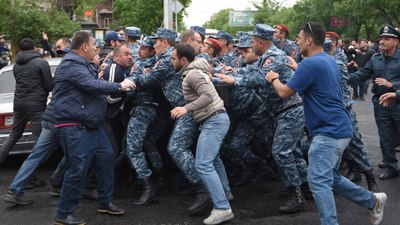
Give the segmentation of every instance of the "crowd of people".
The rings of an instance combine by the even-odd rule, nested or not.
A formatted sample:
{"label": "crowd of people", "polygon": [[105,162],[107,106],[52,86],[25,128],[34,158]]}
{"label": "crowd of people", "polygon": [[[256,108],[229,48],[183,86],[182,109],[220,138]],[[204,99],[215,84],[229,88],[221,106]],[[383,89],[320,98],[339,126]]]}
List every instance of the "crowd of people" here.
{"label": "crowd of people", "polygon": [[[188,208],[188,215],[199,215],[212,204],[214,208],[203,224],[219,224],[235,218],[229,202],[234,198],[231,187],[280,178],[285,187],[279,194],[287,198],[278,209],[284,214],[305,211],[307,201],[314,200],[319,212],[321,224],[338,225],[333,190],[370,211],[373,224],[379,224],[383,218],[383,209],[387,199],[386,194],[378,191],[373,169],[361,138],[355,113],[352,109],[353,99],[365,100],[367,80],[371,80],[375,117],[378,128],[383,158],[380,167],[388,169],[378,177],[382,180],[399,177],[399,169],[395,153],[400,129],[400,69],[398,48],[400,33],[388,24],[380,30],[379,49],[375,52],[368,48],[368,40],[361,40],[359,46],[343,47],[339,34],[324,29],[319,23],[310,22],[300,29],[295,42],[288,39],[289,29],[284,25],[257,24],[252,32],[239,32],[236,37],[222,30],[206,39],[204,27],[195,26],[179,35],[171,30],[160,28],[151,36],[145,36],[138,27],[121,28],[107,33],[103,42],[84,31],[77,32],[72,38],[60,38],[55,45],[55,50],[48,51],[47,55],[63,57],[53,79],[48,65],[36,49],[34,41],[28,38],[22,40],[14,69],[17,82],[14,100],[14,125],[12,133],[0,149],[0,164],[4,161],[10,150],[20,138],[26,123],[30,121],[38,142],[19,170],[10,187],[4,201],[21,206],[34,202],[23,193],[35,176],[35,171],[60,145],[65,155],[51,177],[49,193],[54,196],[60,196],[54,224],[85,224],[85,220],[73,215],[82,195],[97,199],[97,212],[118,215],[126,212],[112,203],[115,184],[121,181],[121,174],[135,173],[135,177],[142,188],[142,195],[132,203],[137,206],[147,206],[154,201],[158,190],[166,181],[165,154],[161,154],[160,141],[168,132],[166,151],[180,172],[176,179],[195,193],[194,203]],[[346,177],[340,174],[339,168],[342,161],[346,161],[350,168]],[[361,172],[367,178],[368,190],[354,183],[361,178]],[[42,46],[49,46],[47,35],[43,33]],[[52,90],[52,101],[46,106],[47,97]],[[352,97],[349,88],[351,83],[354,92]]]}

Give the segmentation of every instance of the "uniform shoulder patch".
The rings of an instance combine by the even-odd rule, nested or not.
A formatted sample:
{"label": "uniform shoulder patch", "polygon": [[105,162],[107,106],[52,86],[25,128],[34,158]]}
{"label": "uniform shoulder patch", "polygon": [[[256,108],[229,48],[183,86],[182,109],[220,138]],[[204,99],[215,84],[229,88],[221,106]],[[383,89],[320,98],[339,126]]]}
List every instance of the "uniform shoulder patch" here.
{"label": "uniform shoulder patch", "polygon": [[269,57],[264,60],[263,67],[267,67],[272,64],[274,60],[273,59],[272,57]]}

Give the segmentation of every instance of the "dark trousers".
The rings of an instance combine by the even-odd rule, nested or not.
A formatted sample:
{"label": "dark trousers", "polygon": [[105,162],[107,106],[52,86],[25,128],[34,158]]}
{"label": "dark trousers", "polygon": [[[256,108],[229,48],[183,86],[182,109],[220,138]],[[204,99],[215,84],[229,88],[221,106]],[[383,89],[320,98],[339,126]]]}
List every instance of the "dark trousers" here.
{"label": "dark trousers", "polygon": [[41,132],[41,119],[43,111],[38,112],[14,112],[13,127],[10,135],[3,143],[0,149],[0,163],[4,162],[8,155],[11,150],[21,137],[25,129],[26,124],[30,121],[32,129],[32,132],[35,144]]}
{"label": "dark trousers", "polygon": [[396,153],[394,149],[397,145],[398,139],[398,130],[400,130],[400,103],[391,103],[388,107],[384,107],[379,104],[379,99],[377,96],[373,96],[372,100],[374,105],[374,113],[380,139],[380,144],[383,156],[383,159],[388,166],[389,171],[398,173],[400,171],[398,165],[398,161],[396,158]]}
{"label": "dark trousers", "polygon": [[93,129],[82,126],[65,126],[58,129],[59,140],[64,152],[67,168],[64,176],[64,180],[62,188],[56,217],[60,218],[64,218],[73,213],[78,205],[84,187],[86,175],[93,160],[95,161],[96,167],[98,186],[97,190],[99,194],[98,201],[98,205],[104,205],[112,201],[114,189],[114,154],[109,140],[106,134],[102,128],[95,128]]}
{"label": "dark trousers", "polygon": [[351,84],[351,85],[353,89],[353,96],[356,97],[363,97],[366,91],[365,89],[366,87],[366,81],[361,81],[363,82],[355,82]]}

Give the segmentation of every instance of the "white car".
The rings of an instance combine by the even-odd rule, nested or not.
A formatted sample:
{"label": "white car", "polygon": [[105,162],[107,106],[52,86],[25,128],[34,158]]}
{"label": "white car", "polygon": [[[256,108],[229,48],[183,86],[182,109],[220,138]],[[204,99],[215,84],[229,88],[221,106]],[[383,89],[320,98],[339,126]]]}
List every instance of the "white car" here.
{"label": "white car", "polygon": [[[13,103],[15,87],[15,79],[13,73],[13,64],[8,66],[4,67],[0,70],[0,146],[4,142],[11,132],[13,123]],[[31,152],[34,143],[32,137],[32,133],[30,128],[30,124],[28,123],[24,132],[20,140],[16,144],[9,154],[20,154],[27,153]],[[53,76],[57,67],[61,61],[62,58],[53,58],[48,60]]]}

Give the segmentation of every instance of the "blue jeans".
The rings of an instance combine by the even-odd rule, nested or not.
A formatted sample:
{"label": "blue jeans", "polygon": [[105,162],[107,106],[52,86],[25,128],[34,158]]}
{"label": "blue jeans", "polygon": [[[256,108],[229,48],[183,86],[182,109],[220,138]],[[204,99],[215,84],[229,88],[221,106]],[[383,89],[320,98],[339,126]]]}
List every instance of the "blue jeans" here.
{"label": "blue jeans", "polygon": [[337,139],[321,135],[317,135],[313,138],[308,155],[309,162],[308,171],[308,178],[309,186],[313,194],[314,199],[318,209],[321,224],[326,225],[338,225],[337,219],[337,215],[333,191],[339,194],[361,206],[370,209],[374,208],[376,201],[373,193],[357,185],[340,175],[339,168],[341,157],[344,150],[347,146],[351,138]]}
{"label": "blue jeans", "polygon": [[62,218],[72,214],[78,205],[85,182],[87,172],[93,160],[94,160],[97,166],[96,176],[97,174],[98,187],[97,189],[99,194],[98,201],[98,205],[105,205],[112,201],[114,189],[114,154],[109,140],[103,128],[95,128],[93,129],[81,126],[65,126],[58,129],[59,140],[64,152],[67,168],[64,176],[64,180],[58,205],[57,216],[55,217]]}
{"label": "blue jeans", "polygon": [[229,184],[224,165],[219,156],[219,152],[221,144],[229,128],[230,123],[228,115],[224,112],[219,114],[215,114],[204,121],[200,127],[200,133],[197,144],[195,162],[195,167],[203,183],[209,192],[215,208],[218,209],[230,209],[229,202],[226,197],[226,193],[230,192]]}
{"label": "blue jeans", "polygon": [[28,157],[23,163],[14,179],[9,188],[15,192],[18,197],[23,194],[25,188],[30,182],[33,177],[35,172],[42,162],[46,161],[57,147],[59,146],[59,142],[57,136],[57,131],[52,122],[47,121],[43,120],[41,123],[42,129],[36,145]]}

